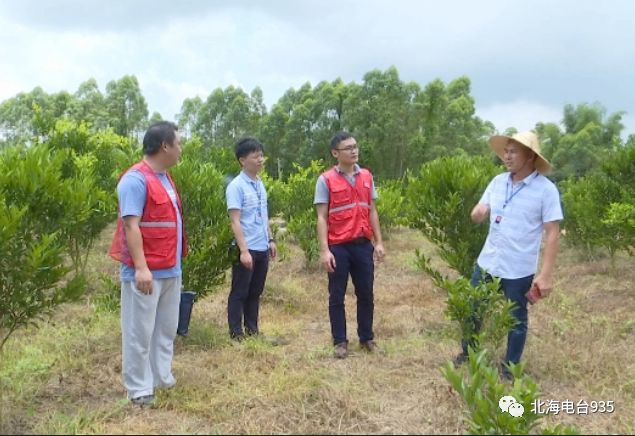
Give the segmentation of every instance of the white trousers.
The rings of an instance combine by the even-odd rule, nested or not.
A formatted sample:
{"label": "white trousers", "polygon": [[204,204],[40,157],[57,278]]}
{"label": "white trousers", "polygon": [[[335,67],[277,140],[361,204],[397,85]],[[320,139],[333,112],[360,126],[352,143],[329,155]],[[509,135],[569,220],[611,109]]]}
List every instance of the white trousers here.
{"label": "white trousers", "polygon": [[123,360],[122,367],[123,383],[130,399],[153,394],[155,387],[172,387],[176,382],[172,372],[173,345],[178,324],[181,284],[181,277],[153,280],[152,294],[146,295],[140,292],[133,282],[122,282],[121,305],[122,353]]}

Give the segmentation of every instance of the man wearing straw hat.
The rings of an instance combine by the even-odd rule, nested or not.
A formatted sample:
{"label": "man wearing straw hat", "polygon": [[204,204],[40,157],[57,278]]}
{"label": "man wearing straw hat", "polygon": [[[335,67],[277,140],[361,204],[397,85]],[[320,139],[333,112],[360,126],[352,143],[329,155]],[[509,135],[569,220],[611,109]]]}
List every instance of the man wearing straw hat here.
{"label": "man wearing straw hat", "polygon": [[[476,286],[479,282],[497,277],[501,279],[501,288],[507,298],[516,304],[512,313],[517,322],[508,335],[507,351],[502,370],[503,378],[512,379],[507,364],[519,363],[526,341],[528,322],[527,304],[549,293],[553,286],[553,272],[559,244],[559,223],[563,218],[559,194],[555,185],[544,176],[551,171],[551,165],[541,154],[537,135],[532,130],[508,136],[492,136],[489,141],[492,148],[502,160],[508,171],[493,178],[477,205],[472,210],[470,218],[479,225],[489,216],[489,233],[478,259],[471,281],[472,286]],[[467,344],[463,343],[463,351],[453,360],[456,365],[463,363],[467,357]],[[537,274],[539,253],[544,231],[545,238],[541,268]]]}

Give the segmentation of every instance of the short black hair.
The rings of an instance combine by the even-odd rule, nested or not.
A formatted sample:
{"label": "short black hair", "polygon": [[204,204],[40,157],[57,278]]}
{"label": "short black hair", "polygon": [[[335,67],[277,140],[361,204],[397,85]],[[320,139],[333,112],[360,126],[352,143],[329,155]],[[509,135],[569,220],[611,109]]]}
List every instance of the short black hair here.
{"label": "short black hair", "polygon": [[143,141],[143,151],[145,155],[151,156],[157,153],[160,149],[161,145],[165,142],[172,145],[176,138],[176,132],[178,131],[178,127],[175,123],[167,121],[160,121],[151,125],[145,133]]}
{"label": "short black hair", "polygon": [[264,148],[263,144],[256,139],[252,137],[246,137],[239,140],[235,147],[235,154],[237,159],[240,159],[241,157],[245,157],[254,152],[258,152],[259,151],[264,153]]}
{"label": "short black hair", "polygon": [[330,144],[332,150],[337,149],[338,146],[341,142],[345,140],[353,137],[349,132],[345,131],[338,131],[332,138]]}

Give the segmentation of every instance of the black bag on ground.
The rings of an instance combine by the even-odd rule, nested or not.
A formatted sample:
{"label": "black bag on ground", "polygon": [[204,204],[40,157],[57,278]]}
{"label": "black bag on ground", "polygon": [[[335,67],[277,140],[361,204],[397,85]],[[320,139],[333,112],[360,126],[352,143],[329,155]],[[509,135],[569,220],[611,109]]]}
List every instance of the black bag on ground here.
{"label": "black bag on ground", "polygon": [[182,291],[181,296],[179,310],[179,319],[178,323],[177,334],[183,336],[187,336],[189,328],[190,320],[194,302],[195,301],[196,293],[192,291]]}

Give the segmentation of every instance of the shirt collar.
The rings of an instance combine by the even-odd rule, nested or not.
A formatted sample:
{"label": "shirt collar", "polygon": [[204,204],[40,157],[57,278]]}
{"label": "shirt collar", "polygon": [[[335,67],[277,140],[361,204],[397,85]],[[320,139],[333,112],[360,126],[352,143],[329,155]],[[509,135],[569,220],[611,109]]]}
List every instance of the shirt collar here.
{"label": "shirt collar", "polygon": [[[354,164],[354,170],[353,175],[355,175],[359,174],[361,168],[358,164]],[[341,174],[345,174],[339,167],[337,164],[335,167],[337,172]]]}
{"label": "shirt collar", "polygon": [[[535,170],[533,172],[526,177],[520,181],[523,185],[529,185],[531,181],[539,175],[539,171]],[[511,177],[512,177],[511,173],[508,173],[508,180],[511,181],[512,181]]]}
{"label": "shirt collar", "polygon": [[260,177],[257,174],[256,179],[257,180],[254,180],[248,176],[245,172],[241,170],[240,175],[242,179],[248,182],[255,184],[261,181]]}

